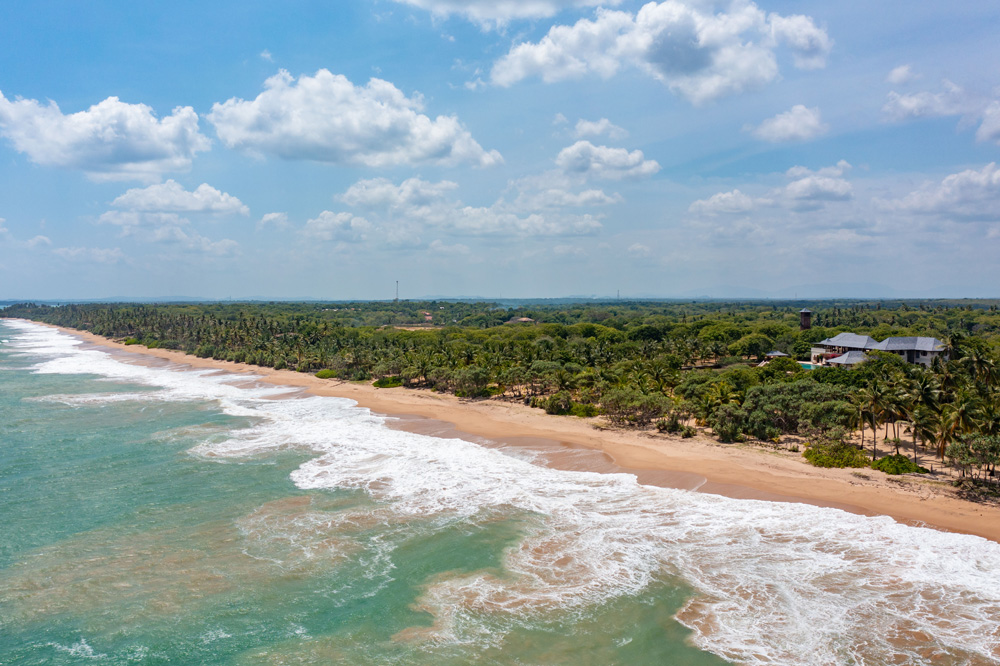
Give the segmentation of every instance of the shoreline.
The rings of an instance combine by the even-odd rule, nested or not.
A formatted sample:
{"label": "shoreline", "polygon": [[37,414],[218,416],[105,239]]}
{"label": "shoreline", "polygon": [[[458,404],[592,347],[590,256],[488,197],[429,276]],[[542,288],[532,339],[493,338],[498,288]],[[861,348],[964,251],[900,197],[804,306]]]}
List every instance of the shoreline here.
{"label": "shoreline", "polygon": [[258,376],[260,382],[298,388],[315,395],[346,398],[375,413],[389,417],[389,427],[440,437],[456,437],[491,446],[526,447],[539,454],[542,462],[550,467],[611,473],[622,472],[636,475],[641,483],[722,495],[733,498],[804,503],[836,508],[868,516],[885,515],[905,524],[975,535],[1000,543],[1000,508],[957,499],[945,482],[908,476],[890,477],[874,470],[825,469],[812,467],[800,455],[743,446],[722,444],[703,436],[683,439],[637,431],[595,428],[592,420],[568,416],[556,416],[516,403],[487,400],[467,400],[422,389],[378,389],[369,384],[319,379],[310,374],[196,357],[177,350],[150,349],[137,345],[125,345],[89,332],[32,322],[55,328],[84,342],[141,361],[142,357],[160,359],[174,364]]}

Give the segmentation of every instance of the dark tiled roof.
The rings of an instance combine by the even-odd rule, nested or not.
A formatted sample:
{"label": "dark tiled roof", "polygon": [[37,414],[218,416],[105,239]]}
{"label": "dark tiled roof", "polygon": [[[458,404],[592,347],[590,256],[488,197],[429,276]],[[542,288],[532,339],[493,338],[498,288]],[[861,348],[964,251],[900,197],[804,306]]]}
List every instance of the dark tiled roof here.
{"label": "dark tiled roof", "polygon": [[944,344],[935,338],[931,337],[890,337],[878,344],[874,349],[882,351],[940,351],[944,349]]}
{"label": "dark tiled roof", "polygon": [[864,351],[850,351],[840,356],[826,361],[827,363],[841,365],[855,365],[865,361],[867,357]]}
{"label": "dark tiled roof", "polygon": [[875,349],[878,344],[875,340],[870,337],[847,332],[843,332],[832,338],[826,339],[819,343],[823,346],[838,347],[861,350]]}

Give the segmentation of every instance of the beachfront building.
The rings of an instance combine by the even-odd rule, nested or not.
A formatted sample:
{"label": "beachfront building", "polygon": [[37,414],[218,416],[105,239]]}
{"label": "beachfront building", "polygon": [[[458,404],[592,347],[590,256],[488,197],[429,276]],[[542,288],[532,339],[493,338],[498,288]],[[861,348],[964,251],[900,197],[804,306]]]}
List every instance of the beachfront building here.
{"label": "beachfront building", "polygon": [[919,364],[929,367],[935,357],[943,354],[945,344],[933,337],[891,337],[879,342],[868,336],[845,332],[816,344],[811,351],[811,362],[813,366],[831,365],[851,368],[864,360],[866,351],[879,351],[897,354],[908,363]]}

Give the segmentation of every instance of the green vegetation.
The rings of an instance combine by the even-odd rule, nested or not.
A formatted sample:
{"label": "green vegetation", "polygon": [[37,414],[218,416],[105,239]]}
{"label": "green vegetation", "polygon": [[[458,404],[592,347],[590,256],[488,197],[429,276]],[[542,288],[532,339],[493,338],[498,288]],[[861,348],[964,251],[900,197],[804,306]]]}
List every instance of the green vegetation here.
{"label": "green vegetation", "polygon": [[861,468],[870,466],[864,452],[854,445],[837,438],[824,439],[807,445],[803,455],[811,464],[818,467],[833,468]]}
{"label": "green vegetation", "polygon": [[871,463],[872,468],[891,475],[896,475],[912,473],[929,473],[928,469],[917,465],[904,455],[898,454],[891,454]]}
{"label": "green vegetation", "polygon": [[[884,441],[916,462],[921,447],[949,460],[971,480],[994,484],[996,461],[989,452],[1000,432],[1000,314],[997,301],[655,302],[532,301],[509,304],[431,301],[427,302],[287,303],[13,305],[0,313],[85,330],[133,344],[181,350],[200,356],[314,373],[321,377],[441,391],[472,399],[518,400],[553,414],[603,415],[616,427],[655,428],[668,435],[693,436],[698,428],[710,429],[720,441],[776,441],[793,434],[813,441],[806,458],[827,463],[854,459],[837,433],[861,431],[862,443]],[[875,353],[857,369],[823,368],[806,372],[794,359],[807,360],[812,344],[845,330],[881,339],[890,336],[933,336],[945,342],[948,355],[929,368],[906,364],[895,354]],[[798,311],[805,306],[814,311],[812,329],[800,331]],[[790,354],[759,367],[759,359],[771,349]]]}

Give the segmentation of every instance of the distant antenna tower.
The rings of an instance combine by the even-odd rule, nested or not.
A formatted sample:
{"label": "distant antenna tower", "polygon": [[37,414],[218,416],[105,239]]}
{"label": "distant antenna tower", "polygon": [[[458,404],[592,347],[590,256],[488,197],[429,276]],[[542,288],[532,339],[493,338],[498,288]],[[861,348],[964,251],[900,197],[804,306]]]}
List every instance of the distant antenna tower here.
{"label": "distant antenna tower", "polygon": [[621,301],[620,300],[620,290],[621,289],[617,290],[617,300]]}
{"label": "distant antenna tower", "polygon": [[399,298],[399,282],[400,281],[396,280],[396,286],[395,301],[398,302]]}

